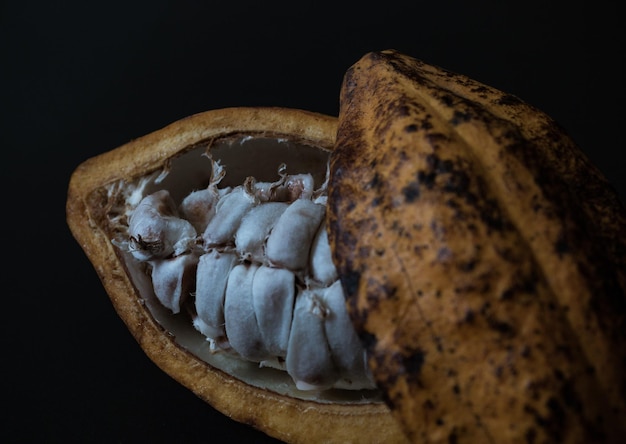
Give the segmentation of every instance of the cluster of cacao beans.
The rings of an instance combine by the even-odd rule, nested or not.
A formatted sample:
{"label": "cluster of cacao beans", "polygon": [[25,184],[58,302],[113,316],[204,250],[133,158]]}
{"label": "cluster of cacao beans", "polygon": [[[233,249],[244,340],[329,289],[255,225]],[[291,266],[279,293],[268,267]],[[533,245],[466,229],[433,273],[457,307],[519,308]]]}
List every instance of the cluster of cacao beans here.
{"label": "cluster of cacao beans", "polygon": [[224,167],[212,159],[212,178],[207,188],[193,191],[177,206],[167,189],[163,189],[145,196],[131,213],[128,226],[128,250],[137,260],[148,263],[155,297],[174,314],[186,306],[190,311],[194,327],[206,336],[212,351],[233,352],[243,359],[288,372],[299,390],[320,390],[336,387],[352,389],[372,389],[374,384],[368,370],[363,349],[348,318],[343,291],[331,255],[325,224],[326,183],[315,190],[312,174],[287,175],[284,163],[278,167],[279,180],[272,182],[258,182],[250,176],[239,186],[222,188],[218,186],[225,173]]}

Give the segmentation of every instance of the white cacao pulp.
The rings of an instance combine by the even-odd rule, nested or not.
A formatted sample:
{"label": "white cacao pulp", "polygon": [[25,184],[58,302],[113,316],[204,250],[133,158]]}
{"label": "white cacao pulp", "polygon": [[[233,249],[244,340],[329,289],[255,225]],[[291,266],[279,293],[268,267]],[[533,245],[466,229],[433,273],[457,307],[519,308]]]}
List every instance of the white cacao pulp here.
{"label": "white cacao pulp", "polygon": [[[348,317],[342,288],[332,261],[325,224],[327,171],[327,153],[309,146],[303,161],[291,142],[261,138],[241,138],[220,141],[192,150],[169,164],[165,170],[132,184],[116,184],[115,190],[123,189],[125,194],[123,216],[118,218],[114,243],[127,258],[128,269],[144,270],[149,280],[135,272],[138,287],[149,289],[147,302],[156,319],[185,346],[211,364],[245,380],[262,380],[253,371],[286,374],[294,389],[284,389],[291,395],[296,392],[306,399],[306,394],[349,390],[365,401],[375,396],[375,387],[367,366],[364,352]],[[266,151],[241,147],[254,144],[271,147]],[[178,182],[189,177],[203,178],[181,186]],[[271,387],[285,386],[285,377],[277,377],[281,382]],[[186,322],[192,329],[180,326]]]}

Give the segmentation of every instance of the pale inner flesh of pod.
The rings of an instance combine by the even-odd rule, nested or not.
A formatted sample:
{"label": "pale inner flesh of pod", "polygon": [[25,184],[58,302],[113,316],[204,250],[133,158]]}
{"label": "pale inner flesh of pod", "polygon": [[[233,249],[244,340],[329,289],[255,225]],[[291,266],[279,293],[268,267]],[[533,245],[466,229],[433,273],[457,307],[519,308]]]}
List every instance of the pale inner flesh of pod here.
{"label": "pale inner flesh of pod", "polygon": [[115,182],[107,188],[112,204],[108,219],[110,236],[149,312],[177,344],[208,364],[248,384],[297,398],[323,402],[364,403],[382,400],[366,365],[365,355],[348,318],[342,289],[332,261],[324,222],[329,151],[285,138],[246,135],[227,137],[194,145],[166,163],[163,169],[133,182]]}

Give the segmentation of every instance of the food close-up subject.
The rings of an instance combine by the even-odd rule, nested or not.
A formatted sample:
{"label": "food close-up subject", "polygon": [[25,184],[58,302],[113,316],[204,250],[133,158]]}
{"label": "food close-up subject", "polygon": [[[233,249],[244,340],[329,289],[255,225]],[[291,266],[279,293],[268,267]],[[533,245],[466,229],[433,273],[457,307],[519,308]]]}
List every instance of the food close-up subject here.
{"label": "food close-up subject", "polygon": [[343,75],[337,117],[295,107],[237,106],[199,112],[80,163],[69,179],[65,212],[70,231],[96,272],[117,314],[146,355],[165,373],[225,416],[284,443],[619,443],[626,432],[626,210],[606,177],[549,115],[515,95],[393,49],[363,53]]}

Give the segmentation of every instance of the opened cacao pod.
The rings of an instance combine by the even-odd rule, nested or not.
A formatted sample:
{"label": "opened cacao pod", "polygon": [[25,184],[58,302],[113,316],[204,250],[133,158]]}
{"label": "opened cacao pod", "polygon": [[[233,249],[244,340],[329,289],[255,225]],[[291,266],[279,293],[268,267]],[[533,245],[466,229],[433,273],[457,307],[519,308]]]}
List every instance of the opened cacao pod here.
{"label": "opened cacao pod", "polygon": [[[226,173],[219,185],[220,201],[227,202],[226,195],[233,197],[243,182],[253,187],[246,179],[253,176],[258,190],[277,177],[282,163],[288,171],[310,173],[317,184],[323,184],[327,171],[329,151],[333,148],[337,125],[336,118],[299,110],[271,108],[233,108],[206,112],[192,116],[114,150],[88,160],[79,166],[71,178],[67,204],[67,219],[73,233],[95,267],[117,311],[148,356],[163,370],[217,409],[235,420],[251,425],[273,437],[289,442],[403,442],[405,438],[383,402],[379,391],[372,387],[345,388],[329,387],[322,390],[299,390],[288,373],[272,364],[262,365],[219,347],[196,328],[193,295],[185,302],[160,297],[158,282],[171,293],[178,291],[201,293],[192,286],[194,266],[199,270],[210,254],[168,253],[168,235],[155,237],[151,230],[164,220],[167,230],[177,233],[183,219],[172,217],[180,213],[179,208],[171,208],[171,201],[180,204],[196,190],[215,191],[222,166]],[[143,256],[159,256],[161,250],[166,258],[142,261]],[[144,222],[136,223],[134,215],[145,215]],[[155,196],[156,205],[149,206],[148,196]],[[227,247],[220,249],[221,257],[228,257]],[[231,284],[232,289],[247,288],[244,284]],[[221,301],[239,300],[240,293]],[[123,243],[129,235],[134,236],[132,244]],[[230,343],[236,342],[228,324]],[[169,199],[157,199],[166,190]],[[275,189],[285,190],[277,179]],[[223,270],[215,260],[213,269]],[[217,212],[214,220],[219,220],[223,213]],[[150,217],[155,211],[164,217]],[[290,311],[294,304],[292,293]]]}
{"label": "opened cacao pod", "polygon": [[623,377],[626,360],[624,241],[625,213],[610,185],[574,144],[545,114],[500,91],[389,50],[364,56],[344,77],[339,119],[289,108],[232,108],[197,114],[81,164],[71,177],[67,203],[67,223],[99,275],[119,315],[148,356],[167,373],[224,414],[287,442],[616,442],[624,431],[626,384]]}

